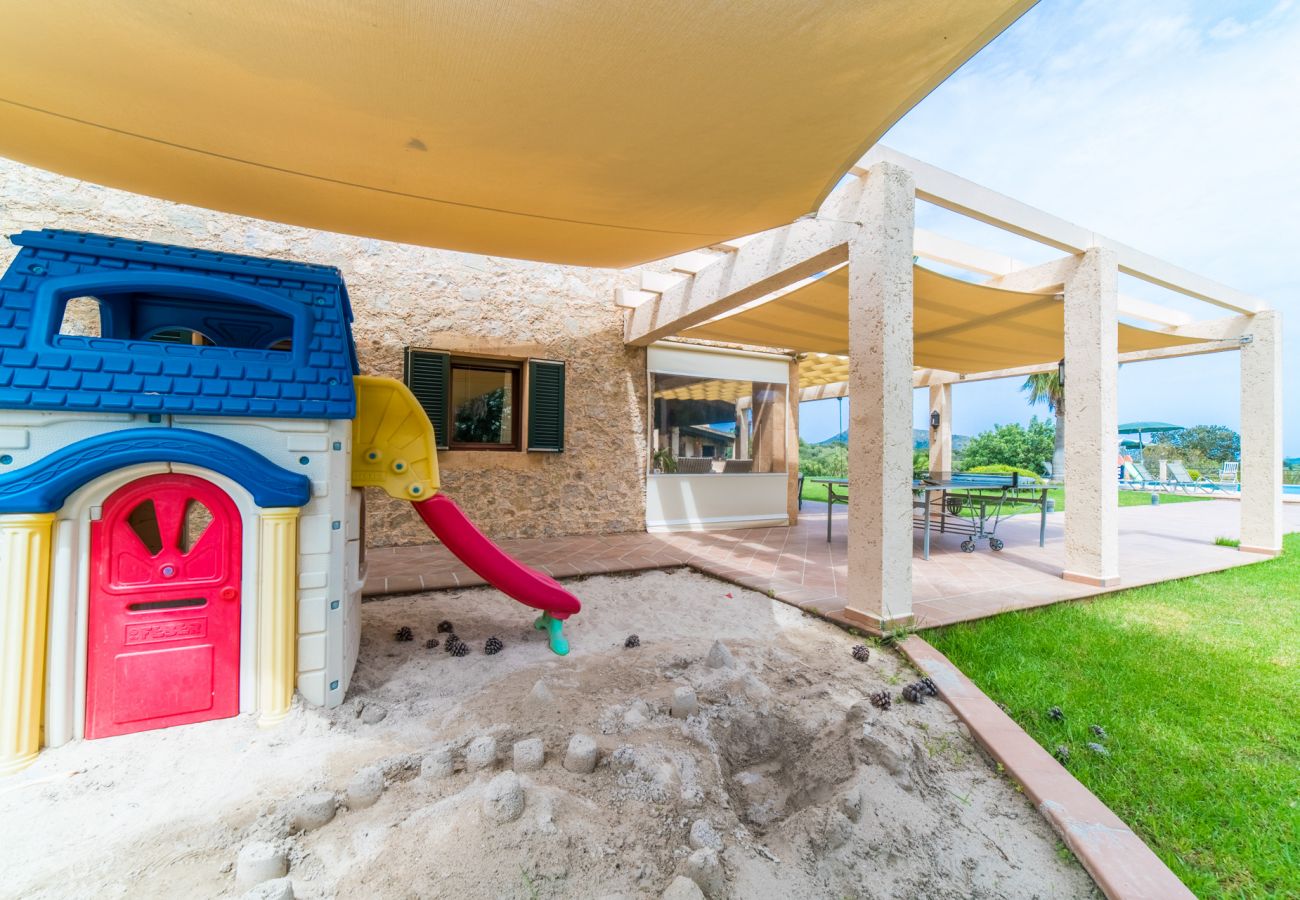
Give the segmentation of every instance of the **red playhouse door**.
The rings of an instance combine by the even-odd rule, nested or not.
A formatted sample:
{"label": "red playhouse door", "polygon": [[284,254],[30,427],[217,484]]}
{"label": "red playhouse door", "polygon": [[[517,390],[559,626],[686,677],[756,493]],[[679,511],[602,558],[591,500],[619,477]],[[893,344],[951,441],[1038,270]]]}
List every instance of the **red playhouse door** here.
{"label": "red playhouse door", "polygon": [[221,489],[195,476],[171,473],[148,476],[116,490],[104,503],[101,519],[91,524],[91,582],[89,594],[86,707],[86,738],[98,738],[238,715],[238,692],[242,529],[238,508]]}

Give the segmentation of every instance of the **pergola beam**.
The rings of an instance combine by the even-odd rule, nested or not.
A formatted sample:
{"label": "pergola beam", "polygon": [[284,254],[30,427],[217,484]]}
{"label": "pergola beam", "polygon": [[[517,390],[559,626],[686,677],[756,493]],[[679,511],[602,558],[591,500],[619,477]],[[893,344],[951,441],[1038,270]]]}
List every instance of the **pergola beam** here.
{"label": "pergola beam", "polygon": [[690,277],[682,278],[652,299],[635,306],[627,318],[625,340],[628,345],[645,346],[720,315],[848,260],[847,242],[853,223],[804,219],[783,227],[759,234]]}
{"label": "pergola beam", "polygon": [[[1020,377],[1055,371],[1059,363],[1054,361],[1045,363],[964,375],[957,373],[932,369],[919,369],[914,372],[912,382],[914,388],[925,388],[947,384],[966,383]],[[1156,360],[1234,351],[1239,351],[1242,345],[1239,339],[1234,338],[1187,345],[1128,352],[1119,355],[1120,364],[1125,364]],[[849,396],[847,381],[803,387],[798,395],[801,403]]]}
{"label": "pergola beam", "polygon": [[[915,235],[915,254],[920,257],[991,277],[986,284],[1011,290],[1035,291],[1063,283],[1064,270],[1058,275],[1055,267],[1077,265],[1077,256],[1067,256],[1038,266],[967,243],[919,228]],[[1119,298],[1119,311],[1121,315],[1162,326],[1176,326],[1192,322],[1193,318],[1187,313],[1121,294]]]}
{"label": "pergola beam", "polygon": [[1072,254],[1078,254],[1092,248],[1106,248],[1114,251],[1120,271],[1148,282],[1232,311],[1250,314],[1268,309],[1261,301],[1242,292],[1147,254],[894,150],[877,144],[851,171],[860,176],[876,162],[891,162],[911,171],[916,181],[918,198],[971,218]]}

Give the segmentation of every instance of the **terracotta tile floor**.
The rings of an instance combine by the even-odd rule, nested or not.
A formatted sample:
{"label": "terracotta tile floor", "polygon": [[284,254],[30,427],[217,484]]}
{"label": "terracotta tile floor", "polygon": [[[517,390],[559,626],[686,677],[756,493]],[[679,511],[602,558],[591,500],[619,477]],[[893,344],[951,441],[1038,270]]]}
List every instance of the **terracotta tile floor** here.
{"label": "terracotta tile floor", "polygon": [[[826,516],[823,504],[806,503],[797,526],[685,534],[637,533],[502,541],[505,552],[558,578],[688,565],[713,576],[762,592],[772,591],[779,599],[836,620],[847,603],[846,510],[837,506],[833,518],[831,543],[825,542]],[[914,540],[913,576],[914,610],[918,626],[929,627],[1104,593],[1101,589],[1062,580],[1064,512],[1048,516],[1046,546],[1037,547],[1038,517],[1024,516],[1005,521],[998,531],[1007,548],[996,554],[983,544],[972,554],[963,553],[955,536],[933,536],[930,561],[922,560],[919,533]],[[1263,557],[1213,545],[1215,537],[1237,537],[1240,505],[1229,500],[1119,509],[1121,588],[1201,574],[1258,561]],[[366,596],[480,585],[484,582],[438,544],[369,550]],[[1300,505],[1288,504],[1284,513],[1287,530],[1300,531]]]}

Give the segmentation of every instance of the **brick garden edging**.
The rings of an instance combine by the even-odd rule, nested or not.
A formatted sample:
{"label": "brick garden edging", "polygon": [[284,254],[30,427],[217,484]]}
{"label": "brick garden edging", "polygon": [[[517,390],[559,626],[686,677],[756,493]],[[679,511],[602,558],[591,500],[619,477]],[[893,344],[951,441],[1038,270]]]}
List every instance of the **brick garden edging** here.
{"label": "brick garden edging", "polygon": [[942,696],[978,742],[1022,788],[1110,900],[1176,900],[1195,896],[1129,827],[1010,718],[943,654],[915,634],[897,644],[915,666],[935,681]]}

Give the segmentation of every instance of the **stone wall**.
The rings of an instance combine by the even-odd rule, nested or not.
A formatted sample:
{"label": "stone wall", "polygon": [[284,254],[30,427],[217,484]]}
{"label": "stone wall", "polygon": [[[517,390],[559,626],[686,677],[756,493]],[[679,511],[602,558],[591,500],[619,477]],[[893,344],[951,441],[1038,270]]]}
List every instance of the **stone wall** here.
{"label": "stone wall", "polygon": [[[0,226],[6,236],[24,229],[61,228],[338,266],[346,279],[355,314],[354,330],[362,373],[401,378],[404,346],[518,358],[543,357],[567,362],[566,448],[562,454],[463,450],[439,454],[443,487],[489,535],[500,538],[636,531],[644,528],[645,423],[645,354],[622,343],[623,318],[612,302],[616,285],[633,285],[633,273],[522,262],[384,242],[293,227],[205,210],[97,186],[0,159]],[[424,543],[431,538],[409,506],[371,490],[367,497],[369,545]],[[17,250],[5,241],[0,247],[0,266],[7,266]]]}

